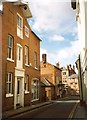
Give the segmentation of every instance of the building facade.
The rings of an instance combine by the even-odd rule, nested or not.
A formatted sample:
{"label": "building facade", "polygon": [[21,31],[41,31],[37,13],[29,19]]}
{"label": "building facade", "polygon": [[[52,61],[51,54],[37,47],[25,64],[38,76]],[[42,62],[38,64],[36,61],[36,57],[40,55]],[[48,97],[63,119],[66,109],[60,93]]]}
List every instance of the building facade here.
{"label": "building facade", "polygon": [[62,82],[64,85],[64,89],[65,87],[66,94],[68,94],[68,86],[69,88],[68,83],[68,77],[72,75],[73,74],[75,74],[75,69],[74,64],[72,68],[71,64],[68,65],[66,66],[68,67],[63,67],[61,68],[62,72]]}
{"label": "building facade", "polygon": [[[0,35],[0,40],[2,43],[2,110],[5,111],[10,109],[13,108],[15,109],[19,107],[24,107],[24,106],[32,104],[33,102],[37,102],[41,99],[38,98],[40,97],[39,93],[39,89],[40,71],[40,40],[38,36],[31,30],[29,25],[27,21],[27,18],[29,18],[32,16],[29,8],[27,4],[18,0],[17,2],[5,2],[1,3],[2,8],[0,16],[0,28],[2,25],[2,39]],[[2,24],[1,22],[2,19]],[[0,29],[1,31],[1,27]]]}
{"label": "building facade", "polygon": [[78,75],[76,74],[72,74],[72,75],[68,77],[68,94],[71,95],[75,95],[73,96],[78,95],[79,97],[79,86]]}
{"label": "building facade", "polygon": [[45,91],[46,89],[46,93],[48,97],[48,99],[52,100],[50,99],[56,99],[60,94],[61,88],[62,87],[57,85],[62,84],[62,82],[61,69],[57,66],[55,66],[47,62],[47,60],[46,56],[47,58],[46,54],[44,54],[42,55],[41,70],[41,77],[43,80],[46,79],[50,82],[51,85],[46,87]]}
{"label": "building facade", "polygon": [[[80,68],[81,76],[79,80],[81,84],[80,87],[81,90],[80,95],[80,99],[87,104],[87,33],[86,35],[87,31],[87,1],[85,0],[76,0],[75,4],[76,2],[75,6],[74,4],[75,8],[72,6],[73,9],[76,10],[76,18],[78,26],[78,34],[81,46],[80,51],[80,58],[79,56],[81,65],[80,67],[82,68]],[[78,67],[79,69],[79,64]],[[79,70],[78,71],[79,73]]]}

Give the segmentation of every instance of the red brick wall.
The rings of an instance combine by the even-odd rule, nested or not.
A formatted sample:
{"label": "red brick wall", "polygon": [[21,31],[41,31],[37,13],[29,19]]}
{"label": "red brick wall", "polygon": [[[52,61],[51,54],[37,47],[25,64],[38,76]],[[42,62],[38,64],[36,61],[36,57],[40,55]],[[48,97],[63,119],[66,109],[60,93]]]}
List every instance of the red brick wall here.
{"label": "red brick wall", "polygon": [[[47,78],[53,85],[56,85],[55,87],[56,88],[51,87],[53,88],[50,88],[51,92],[51,98],[53,99],[57,98],[57,95],[59,90],[58,85],[57,86],[56,83],[56,79],[57,75],[59,79],[60,78],[61,83],[62,81],[62,79],[61,70],[55,66],[51,64],[47,63],[45,63],[41,62],[41,76]],[[47,91],[48,91],[48,90],[47,89]]]}
{"label": "red brick wall", "polygon": [[[2,74],[3,78],[2,77],[3,81],[3,92],[2,90],[3,94],[2,96],[3,102],[3,111],[9,109],[13,107],[14,99],[13,97],[6,98],[6,76],[7,72],[12,72],[14,76],[15,73],[16,59],[17,50],[16,52],[17,44],[18,42],[22,47],[23,45],[23,57],[24,55],[24,48],[26,44],[29,48],[29,60],[31,64],[32,62],[32,67],[27,67],[25,66],[24,57],[23,58],[23,67],[25,70],[25,74],[28,74],[29,76],[29,89],[30,93],[29,93],[24,96],[24,100],[25,104],[26,105],[30,104],[31,96],[31,80],[34,78],[39,78],[40,76],[40,72],[39,70],[35,70],[34,67],[34,52],[35,50],[38,54],[38,58],[37,58],[38,63],[38,67],[39,69],[40,59],[40,42],[36,36],[34,36],[34,35],[31,31],[29,25],[26,20],[21,10],[18,5],[17,7],[15,4],[15,6],[11,3],[4,3],[4,9],[2,18],[3,22],[2,25],[3,23],[2,33],[3,37],[2,38],[2,61],[3,61],[2,63],[3,67],[2,72],[3,70]],[[26,25],[29,29],[29,38],[26,37],[24,33],[24,29],[23,32],[23,40],[17,36],[17,13],[19,13],[23,18],[23,28]],[[14,62],[11,62],[7,61],[7,48],[8,34],[11,34],[14,38],[14,52],[13,54],[14,58]],[[14,89],[15,79],[15,75],[13,78],[13,95],[14,93]]]}

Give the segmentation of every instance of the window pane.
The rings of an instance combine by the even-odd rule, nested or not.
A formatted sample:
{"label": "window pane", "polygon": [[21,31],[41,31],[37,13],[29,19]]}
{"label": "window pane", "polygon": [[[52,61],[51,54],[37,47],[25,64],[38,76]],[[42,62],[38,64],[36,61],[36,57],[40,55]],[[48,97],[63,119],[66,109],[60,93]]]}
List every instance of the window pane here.
{"label": "window pane", "polygon": [[9,76],[9,82],[11,82],[11,75],[13,74],[8,74]]}
{"label": "window pane", "polygon": [[29,76],[27,74],[25,77],[25,90],[28,91],[28,86],[29,84],[28,79],[29,81]]}
{"label": "window pane", "polygon": [[8,36],[8,58],[12,59],[12,55],[13,47],[13,37],[9,35]]}
{"label": "window pane", "polygon": [[7,75],[6,86],[6,92],[7,94],[12,93],[12,73],[8,73]]}
{"label": "window pane", "polygon": [[27,46],[25,46],[25,64],[28,64],[28,53],[29,51]]}
{"label": "window pane", "polygon": [[6,86],[6,91],[7,95],[9,93],[8,86],[9,88],[9,83],[7,83]]}
{"label": "window pane", "polygon": [[38,53],[34,52],[34,64],[36,68],[37,66],[37,54]]}
{"label": "window pane", "polygon": [[35,81],[32,81],[32,99],[38,99],[39,97],[39,82],[37,80],[33,80]]}
{"label": "window pane", "polygon": [[13,47],[13,40],[12,36],[9,35],[8,38],[8,47],[12,47],[11,48]]}
{"label": "window pane", "polygon": [[22,19],[18,14],[17,16],[17,24],[21,29],[22,27]]}
{"label": "window pane", "polygon": [[9,93],[11,93],[11,83],[9,83]]}
{"label": "window pane", "polygon": [[25,34],[28,38],[29,36],[29,30],[25,25]]}
{"label": "window pane", "polygon": [[20,62],[21,58],[21,49],[23,49],[19,46],[16,48],[18,48],[17,53],[18,51],[17,55],[18,53],[18,59]]}
{"label": "window pane", "polygon": [[9,48],[8,49],[8,58],[11,58],[11,50],[13,49]]}

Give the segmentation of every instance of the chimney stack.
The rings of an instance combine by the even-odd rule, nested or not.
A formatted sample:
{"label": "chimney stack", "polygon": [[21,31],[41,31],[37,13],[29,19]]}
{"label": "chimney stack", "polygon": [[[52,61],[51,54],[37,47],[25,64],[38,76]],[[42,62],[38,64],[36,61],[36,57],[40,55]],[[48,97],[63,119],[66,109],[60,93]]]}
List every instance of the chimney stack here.
{"label": "chimney stack", "polygon": [[47,57],[46,59],[47,55],[46,54],[42,54],[42,59],[43,63],[46,63],[47,61]]}
{"label": "chimney stack", "polygon": [[59,69],[60,65],[59,63],[60,62],[56,63],[56,67],[58,67]]}
{"label": "chimney stack", "polygon": [[71,70],[71,64],[69,64],[69,70]]}
{"label": "chimney stack", "polygon": [[75,66],[73,64],[73,69],[75,72]]}

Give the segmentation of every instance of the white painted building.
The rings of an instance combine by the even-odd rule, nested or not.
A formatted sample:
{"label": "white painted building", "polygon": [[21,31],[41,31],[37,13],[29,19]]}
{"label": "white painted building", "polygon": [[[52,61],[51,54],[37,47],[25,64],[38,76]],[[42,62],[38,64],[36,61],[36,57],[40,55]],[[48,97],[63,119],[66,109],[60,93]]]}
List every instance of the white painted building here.
{"label": "white painted building", "polygon": [[78,33],[81,46],[80,51],[80,56],[81,64],[81,68],[82,82],[82,88],[83,96],[83,100],[87,105],[87,0],[76,0],[76,18],[78,25]]}

